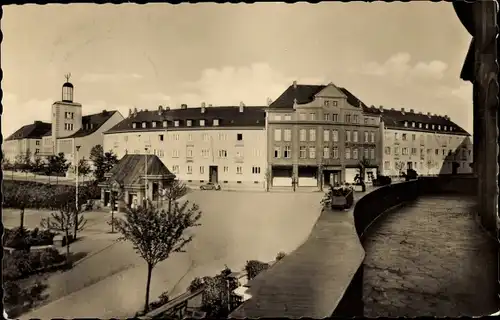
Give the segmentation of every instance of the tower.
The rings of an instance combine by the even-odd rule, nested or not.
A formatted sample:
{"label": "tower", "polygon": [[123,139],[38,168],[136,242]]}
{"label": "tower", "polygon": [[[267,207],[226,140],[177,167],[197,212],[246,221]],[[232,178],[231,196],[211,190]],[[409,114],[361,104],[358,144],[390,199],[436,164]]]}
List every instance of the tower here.
{"label": "tower", "polygon": [[69,82],[71,75],[70,73],[65,75],[66,82],[62,86],[61,101],[57,101],[52,104],[52,141],[54,145],[54,153],[63,152],[68,152],[64,150],[59,150],[57,139],[67,137],[73,134],[82,128],[82,105],[73,101],[74,97],[74,88],[73,84]]}

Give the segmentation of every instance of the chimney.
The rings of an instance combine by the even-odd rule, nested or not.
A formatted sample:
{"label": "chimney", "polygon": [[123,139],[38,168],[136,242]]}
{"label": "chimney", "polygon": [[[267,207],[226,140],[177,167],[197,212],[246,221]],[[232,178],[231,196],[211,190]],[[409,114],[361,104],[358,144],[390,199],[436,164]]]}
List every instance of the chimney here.
{"label": "chimney", "polygon": [[389,109],[392,111],[395,111],[395,109],[393,108]]}
{"label": "chimney", "polygon": [[159,107],[158,105],[158,115],[162,115],[163,109],[164,108],[160,105]]}
{"label": "chimney", "polygon": [[296,89],[297,87],[297,81],[293,81],[293,88]]}
{"label": "chimney", "polygon": [[381,112],[383,112],[383,106],[379,106],[380,113]]}
{"label": "chimney", "polygon": [[187,109],[187,104],[181,104],[181,109]]}
{"label": "chimney", "polygon": [[107,110],[104,109],[102,112],[103,115],[106,115],[107,114]]}
{"label": "chimney", "polygon": [[430,117],[431,117],[431,113],[429,112],[427,112],[427,116]]}
{"label": "chimney", "polygon": [[35,126],[36,125],[38,125],[42,124],[42,121],[36,121],[38,120],[34,121]]}
{"label": "chimney", "polygon": [[202,101],[200,110],[202,114],[204,114],[206,110],[205,103],[203,102]]}
{"label": "chimney", "polygon": [[294,98],[293,107],[294,111],[296,109],[297,105],[297,100],[298,99]]}
{"label": "chimney", "polygon": [[414,113],[414,109],[410,109],[410,113]]}
{"label": "chimney", "polygon": [[165,111],[169,111],[170,109],[170,107],[168,105],[166,108],[165,106]]}
{"label": "chimney", "polygon": [[242,113],[244,109],[245,104],[242,102],[240,102],[239,108],[239,112]]}
{"label": "chimney", "polygon": [[206,107],[206,103],[204,102],[202,102],[201,105],[202,108],[205,108]]}
{"label": "chimney", "polygon": [[129,116],[129,119],[132,115],[132,109],[129,108],[128,118]]}
{"label": "chimney", "polygon": [[405,111],[405,109],[403,108],[401,108],[401,112],[404,113]]}

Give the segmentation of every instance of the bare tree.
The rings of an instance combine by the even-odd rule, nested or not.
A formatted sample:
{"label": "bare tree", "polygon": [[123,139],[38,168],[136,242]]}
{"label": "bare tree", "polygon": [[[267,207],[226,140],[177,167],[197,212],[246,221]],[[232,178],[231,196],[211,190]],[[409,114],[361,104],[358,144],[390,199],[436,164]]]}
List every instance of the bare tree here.
{"label": "bare tree", "polygon": [[196,204],[189,204],[189,200],[180,205],[177,201],[172,202],[171,210],[166,210],[155,208],[151,200],[147,200],[144,204],[135,208],[128,207],[125,218],[119,218],[114,221],[116,229],[122,234],[121,240],[126,240],[132,243],[136,252],[147,262],[147,274],[146,293],[144,310],[145,314],[149,308],[149,295],[152,272],[156,264],[167,259],[172,253],[181,252],[185,252],[186,245],[192,241],[192,235],[187,236],[184,232],[193,227],[200,226],[198,222],[201,216],[201,212]]}
{"label": "bare tree", "polygon": [[264,175],[265,179],[266,187],[266,192],[269,192],[271,181],[272,179],[271,172],[270,168],[267,168]]}
{"label": "bare tree", "polygon": [[[58,231],[64,233],[66,240],[66,256],[69,260],[70,250],[70,245],[71,241],[70,236],[72,232],[77,231],[81,231],[85,227],[87,220],[81,215],[76,218],[74,217],[78,215],[79,207],[77,210],[74,198],[67,201],[64,199],[60,199],[59,203],[56,205],[59,207],[57,211],[52,213],[50,217],[45,219],[45,218],[42,219],[40,225],[45,228],[52,230]],[[67,196],[67,194],[61,194],[61,198]],[[73,235],[73,239],[75,239],[75,235]]]}

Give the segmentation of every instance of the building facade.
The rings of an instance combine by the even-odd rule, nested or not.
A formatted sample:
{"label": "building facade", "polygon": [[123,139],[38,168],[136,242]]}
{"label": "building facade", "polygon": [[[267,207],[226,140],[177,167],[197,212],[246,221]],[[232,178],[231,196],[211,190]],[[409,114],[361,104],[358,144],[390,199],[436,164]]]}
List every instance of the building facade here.
{"label": "building facade", "polygon": [[381,162],[381,124],[379,115],[363,113],[365,105],[345,88],[340,88],[331,83],[327,85],[300,85],[295,82],[275,101],[270,103],[267,113],[266,121],[268,145],[268,171],[273,186],[291,186],[295,183],[299,186],[319,187],[344,182],[353,183],[361,161],[365,162],[368,181],[374,178]]}
{"label": "building facade", "polygon": [[472,173],[472,143],[470,135],[462,128],[456,124],[447,116],[440,116],[435,114],[416,112],[412,109],[407,110],[403,108],[399,110],[378,108],[367,108],[365,112],[380,116],[383,122],[384,129],[383,138],[383,174],[389,176],[399,176],[408,169],[416,170],[419,175],[459,174]]}
{"label": "building facade", "polygon": [[182,105],[180,109],[174,109],[159,107],[154,111],[145,111],[130,110],[128,118],[107,131],[104,136],[104,147],[105,151],[111,150],[120,158],[127,154],[154,154],[164,163],[167,168],[181,180],[191,184],[201,184],[209,182],[218,183],[222,185],[243,185],[264,188],[265,180],[266,154],[265,113],[264,107],[247,107],[242,104],[238,107],[215,107],[202,105],[201,107],[189,107]]}
{"label": "building facade", "polygon": [[51,123],[46,123],[39,121],[35,121],[34,124],[24,126],[8,137],[4,143],[3,150],[6,158],[13,161],[18,155],[24,155],[29,153],[33,156],[46,157],[63,152],[67,160],[74,164],[76,157],[76,147],[79,146],[78,159],[84,158],[89,159],[90,155],[90,150],[96,145],[103,144],[103,132],[108,130],[124,119],[122,115],[117,111],[109,111],[103,110],[101,113],[82,116],[82,105],[73,101],[74,87],[71,83],[67,82],[62,85],[62,99],[53,103],[51,111]]}

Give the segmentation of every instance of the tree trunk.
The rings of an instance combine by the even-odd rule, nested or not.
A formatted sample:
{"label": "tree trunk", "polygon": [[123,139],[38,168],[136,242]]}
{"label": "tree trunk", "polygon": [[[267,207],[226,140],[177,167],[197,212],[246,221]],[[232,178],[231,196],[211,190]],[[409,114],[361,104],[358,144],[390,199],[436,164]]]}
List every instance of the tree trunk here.
{"label": "tree trunk", "polygon": [[78,225],[78,212],[75,212],[74,221],[74,228],[73,233],[74,231],[74,239],[75,241],[77,237]]}
{"label": "tree trunk", "polygon": [[111,233],[114,233],[114,204],[111,211]]}
{"label": "tree trunk", "polygon": [[25,210],[23,207],[20,211],[20,229],[23,230],[24,228],[24,220]]}
{"label": "tree trunk", "polygon": [[152,265],[148,263],[147,270],[147,275],[146,294],[145,299],[144,314],[146,314],[149,310],[149,299],[150,289],[151,279],[152,275],[153,265]]}
{"label": "tree trunk", "polygon": [[66,229],[66,259],[69,260],[70,252],[70,244],[69,233],[69,229]]}

